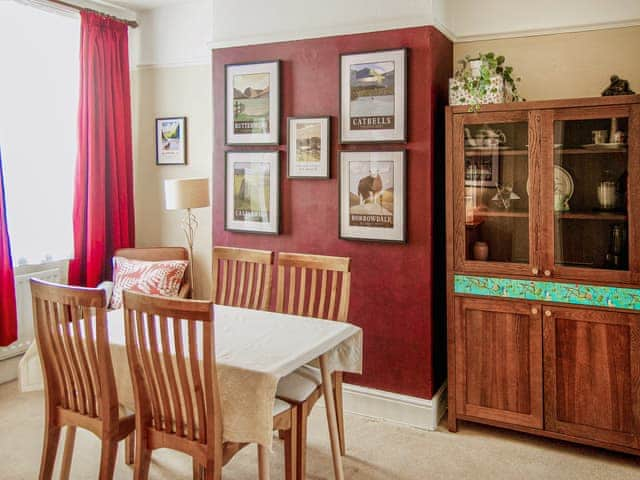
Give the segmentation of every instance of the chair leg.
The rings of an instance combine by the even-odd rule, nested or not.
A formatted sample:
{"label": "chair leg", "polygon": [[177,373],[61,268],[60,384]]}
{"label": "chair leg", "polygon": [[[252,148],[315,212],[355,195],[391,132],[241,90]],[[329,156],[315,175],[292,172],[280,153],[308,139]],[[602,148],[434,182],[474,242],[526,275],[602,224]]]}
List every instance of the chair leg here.
{"label": "chair leg", "polygon": [[133,432],[125,438],[125,465],[133,465],[135,458],[135,432]]}
{"label": "chair leg", "polygon": [[151,450],[146,449],[146,444],[143,439],[142,434],[138,425],[136,425],[135,451],[134,474],[134,480],[146,480],[148,479],[151,460]]}
{"label": "chair leg", "polygon": [[41,480],[51,480],[59,442],[61,429],[59,426],[50,426],[48,420],[45,424],[44,437],[39,478]]}
{"label": "chair leg", "polygon": [[270,476],[270,454],[269,450],[265,447],[258,444],[258,476],[259,480],[269,480]]}
{"label": "chair leg", "polygon": [[297,425],[296,466],[297,472],[296,476],[297,480],[305,480],[306,476],[306,458],[307,436],[307,423],[309,412],[309,406],[307,402],[298,405],[297,412]]}
{"label": "chair leg", "polygon": [[291,416],[290,429],[282,432],[284,432],[284,438],[285,460],[284,466],[285,474],[285,480],[296,480],[296,465],[297,457],[296,453],[297,441],[297,407],[293,405],[291,412]]}
{"label": "chair leg", "polygon": [[341,455],[346,456],[345,436],[344,429],[343,395],[342,382],[342,372],[336,372],[334,375],[334,395],[336,410],[340,448]]}
{"label": "chair leg", "polygon": [[76,427],[70,425],[66,427],[65,439],[61,469],[60,476],[60,480],[68,480],[69,478],[71,466],[74,447],[76,431]]}
{"label": "chair leg", "polygon": [[117,452],[118,442],[112,439],[103,439],[102,442],[100,466],[99,480],[112,480],[114,474]]}
{"label": "chair leg", "polygon": [[222,480],[222,465],[218,462],[219,463],[213,462],[207,462],[205,467],[204,476],[203,475],[204,480]]}
{"label": "chair leg", "polygon": [[202,480],[202,466],[195,459],[192,459],[193,480]]}

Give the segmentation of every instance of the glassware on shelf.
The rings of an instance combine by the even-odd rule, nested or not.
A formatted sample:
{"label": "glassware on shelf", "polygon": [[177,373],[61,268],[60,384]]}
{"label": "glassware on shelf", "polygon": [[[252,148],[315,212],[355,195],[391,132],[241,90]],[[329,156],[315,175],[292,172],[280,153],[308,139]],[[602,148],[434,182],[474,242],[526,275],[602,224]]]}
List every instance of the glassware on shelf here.
{"label": "glassware on shelf", "polygon": [[610,246],[609,251],[606,255],[606,261],[608,266],[615,268],[620,268],[624,267],[626,260],[626,247],[627,243],[626,238],[626,225],[622,224],[615,224],[611,226],[610,239]]}
{"label": "glassware on shelf", "polygon": [[513,192],[513,187],[510,185],[501,185],[496,182],[496,187],[497,193],[493,196],[491,200],[497,203],[499,207],[503,208],[504,210],[508,210],[511,206],[511,200],[519,200],[520,196]]}
{"label": "glassware on shelf", "polygon": [[597,192],[597,196],[600,208],[604,210],[612,210],[616,208],[617,204],[617,183],[615,178],[610,170],[603,170],[602,178],[598,186]]}

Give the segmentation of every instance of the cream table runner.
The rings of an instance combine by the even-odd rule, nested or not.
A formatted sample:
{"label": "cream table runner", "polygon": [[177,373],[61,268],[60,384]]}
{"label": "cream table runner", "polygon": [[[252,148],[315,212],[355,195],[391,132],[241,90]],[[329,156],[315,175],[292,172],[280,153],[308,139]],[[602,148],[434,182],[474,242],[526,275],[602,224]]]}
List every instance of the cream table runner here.
{"label": "cream table runner", "polygon": [[[223,437],[225,441],[258,443],[270,448],[272,439],[272,412],[278,380],[327,352],[329,370],[356,373],[362,372],[362,330],[350,324],[292,315],[215,305],[215,318],[216,356],[223,417]],[[123,310],[108,312],[109,336],[120,404],[134,411],[134,400],[125,344]]]}

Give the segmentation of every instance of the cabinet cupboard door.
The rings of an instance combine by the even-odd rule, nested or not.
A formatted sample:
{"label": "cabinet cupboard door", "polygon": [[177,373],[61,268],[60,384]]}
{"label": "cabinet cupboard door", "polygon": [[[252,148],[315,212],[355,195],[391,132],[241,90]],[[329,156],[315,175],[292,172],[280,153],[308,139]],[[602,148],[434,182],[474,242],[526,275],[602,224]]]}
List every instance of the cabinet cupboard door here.
{"label": "cabinet cupboard door", "polygon": [[550,306],[544,306],[545,423],[545,429],[569,435],[591,438],[603,442],[639,448],[638,435],[640,423],[640,319],[638,315],[620,313],[612,311]]}
{"label": "cabinet cupboard door", "polygon": [[[631,282],[640,270],[638,209],[640,197],[640,137],[640,106],[621,106],[611,107],[562,109],[544,112],[543,119],[541,185],[542,225],[545,259],[543,263],[545,275],[554,277],[590,281],[595,278],[603,282]],[[617,131],[622,141],[628,133],[628,141],[615,142],[609,131]],[[594,143],[594,134],[603,134],[607,143]]]}
{"label": "cabinet cupboard door", "polygon": [[461,414],[506,423],[542,429],[542,330],[540,307],[531,303],[457,297],[455,301],[456,357],[456,393],[457,411]]}
{"label": "cabinet cupboard door", "polygon": [[453,123],[452,150],[453,167],[452,172],[453,191],[454,268],[459,272],[506,274],[530,276],[539,274],[540,259],[538,254],[536,229],[539,213],[538,196],[539,176],[538,159],[540,148],[540,112],[517,111],[481,113],[470,116],[456,116]]}

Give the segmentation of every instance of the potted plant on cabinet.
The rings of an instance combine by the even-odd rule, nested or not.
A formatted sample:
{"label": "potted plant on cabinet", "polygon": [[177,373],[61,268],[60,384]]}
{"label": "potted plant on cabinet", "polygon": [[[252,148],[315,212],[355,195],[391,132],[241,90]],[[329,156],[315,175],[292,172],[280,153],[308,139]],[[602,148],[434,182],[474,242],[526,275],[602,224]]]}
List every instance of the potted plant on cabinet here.
{"label": "potted plant on cabinet", "polygon": [[454,78],[450,79],[449,92],[449,101],[451,105],[469,105],[469,112],[477,112],[482,104],[510,102],[525,100],[519,94],[516,83],[520,81],[519,77],[513,77],[513,67],[505,65],[505,56],[497,56],[492,52],[484,54],[480,53],[476,59],[468,55],[459,62],[460,66],[455,73]]}

